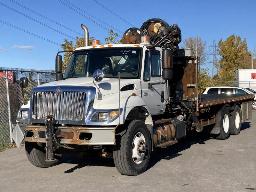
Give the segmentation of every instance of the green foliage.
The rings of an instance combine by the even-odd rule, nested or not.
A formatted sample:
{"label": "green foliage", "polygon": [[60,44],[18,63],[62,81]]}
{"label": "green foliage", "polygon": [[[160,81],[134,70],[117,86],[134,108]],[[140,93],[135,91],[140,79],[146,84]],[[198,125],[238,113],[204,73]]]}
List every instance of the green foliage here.
{"label": "green foliage", "polygon": [[[73,42],[71,41],[67,41],[69,40],[65,39],[63,44],[61,46],[64,51],[73,51],[74,49]],[[72,54],[72,52],[65,52],[63,60],[63,69],[64,71],[67,67],[67,66]]]}
{"label": "green foliage", "polygon": [[198,82],[198,87],[199,93],[202,93],[206,87],[213,86],[214,86],[215,82],[210,76],[207,70],[205,69],[201,69],[199,73]]}
{"label": "green foliage", "polygon": [[31,97],[31,95],[33,87],[37,86],[37,82],[34,82],[32,79],[32,74],[29,74],[28,79],[28,86],[22,89],[23,101],[24,104],[28,103]]}
{"label": "green foliage", "polygon": [[0,152],[5,150],[6,149],[10,146],[10,140],[8,135],[8,137],[2,132],[7,129],[5,128],[10,126],[8,126],[8,123],[1,123],[0,126]]}
{"label": "green foliage", "polygon": [[114,43],[113,44],[119,43],[121,42],[117,40],[118,36],[118,33],[116,33],[111,29],[108,33],[109,36],[105,38],[105,43],[108,44]]}
{"label": "green foliage", "polygon": [[237,69],[240,69],[249,68],[250,64],[250,58],[251,58],[250,54],[248,50],[247,43],[245,39],[243,41],[240,36],[231,35],[225,40],[220,40],[218,45],[219,47],[219,53],[221,58],[219,64],[219,73],[217,79],[221,85],[231,85],[234,80],[235,82],[236,78]]}

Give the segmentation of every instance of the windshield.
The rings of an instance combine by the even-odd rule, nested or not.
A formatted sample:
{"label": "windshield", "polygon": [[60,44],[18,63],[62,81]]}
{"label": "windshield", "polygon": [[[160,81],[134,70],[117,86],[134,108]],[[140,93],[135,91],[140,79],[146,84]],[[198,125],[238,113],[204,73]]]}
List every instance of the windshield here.
{"label": "windshield", "polygon": [[63,78],[89,77],[93,77],[92,76],[95,70],[100,69],[104,72],[104,77],[110,78],[114,78],[118,77],[118,73],[120,72],[120,78],[139,78],[140,66],[140,58],[141,48],[107,48],[105,49],[98,49],[79,51],[74,53],[66,70]]}

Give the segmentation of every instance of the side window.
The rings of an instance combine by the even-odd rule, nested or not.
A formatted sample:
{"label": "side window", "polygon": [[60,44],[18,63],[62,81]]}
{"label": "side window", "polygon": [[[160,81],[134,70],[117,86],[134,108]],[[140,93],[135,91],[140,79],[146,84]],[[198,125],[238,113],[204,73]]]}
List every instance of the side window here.
{"label": "side window", "polygon": [[152,51],[149,58],[149,53],[147,50],[146,54],[144,66],[144,72],[143,77],[144,81],[149,81],[150,79],[150,77],[160,77],[161,75],[161,67],[160,52],[158,51]]}
{"label": "side window", "polygon": [[218,88],[210,88],[207,93],[207,94],[211,94],[214,95],[218,94]]}
{"label": "side window", "polygon": [[143,80],[145,81],[149,81],[150,79],[150,63],[149,56],[149,52],[147,51],[146,53],[144,67]]}
{"label": "side window", "polygon": [[240,95],[247,94],[244,90],[240,89],[237,89],[237,94],[242,94]]}
{"label": "side window", "polygon": [[152,51],[151,58],[151,76],[154,77],[160,77],[161,75],[161,64],[160,55],[159,51],[154,51],[153,53]]}
{"label": "side window", "polygon": [[229,95],[233,94],[234,89],[232,88],[221,88],[221,94],[225,94]]}
{"label": "side window", "polygon": [[75,57],[73,59],[72,57],[72,62],[68,67],[67,72],[68,72],[67,76],[80,77],[85,75],[85,69],[86,65],[85,67],[87,60],[87,55],[77,54],[73,56]]}
{"label": "side window", "polygon": [[87,56],[85,55],[77,55],[77,59],[74,67],[74,76],[79,77],[85,75],[85,66],[87,58]]}

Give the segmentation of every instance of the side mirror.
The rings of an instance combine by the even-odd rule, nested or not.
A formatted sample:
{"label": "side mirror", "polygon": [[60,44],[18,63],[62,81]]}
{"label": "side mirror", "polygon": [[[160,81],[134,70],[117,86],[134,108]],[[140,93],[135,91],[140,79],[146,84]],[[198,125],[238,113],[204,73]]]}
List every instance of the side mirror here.
{"label": "side mirror", "polygon": [[94,71],[96,72],[93,73],[93,77],[96,82],[99,82],[103,80],[104,76],[104,74],[102,70],[98,69]]}
{"label": "side mirror", "polygon": [[20,78],[20,80],[19,85],[20,83],[21,88],[26,88],[28,85],[28,78],[27,77],[24,77]]}
{"label": "side mirror", "polygon": [[163,79],[168,80],[174,79],[173,78],[173,55],[171,50],[167,49],[163,49],[162,54],[162,75]]}
{"label": "side mirror", "polygon": [[62,69],[63,65],[62,56],[58,54],[57,53],[55,64],[56,79],[56,81],[64,79],[63,78]]}

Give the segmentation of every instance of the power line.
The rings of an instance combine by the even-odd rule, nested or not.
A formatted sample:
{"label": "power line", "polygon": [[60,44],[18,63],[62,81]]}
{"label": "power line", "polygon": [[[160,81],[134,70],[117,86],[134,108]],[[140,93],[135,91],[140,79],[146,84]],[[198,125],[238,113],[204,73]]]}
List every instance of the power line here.
{"label": "power line", "polygon": [[110,29],[115,29],[116,31],[121,32],[121,31],[113,26],[106,23],[107,22],[100,21],[93,16],[89,15],[84,9],[82,9],[79,7],[75,5],[68,0],[58,0],[61,4],[68,8],[79,15],[89,20],[94,24],[101,28],[101,29],[105,30],[109,32]]}
{"label": "power line", "polygon": [[45,23],[38,20],[20,11],[7,5],[0,1],[0,5],[12,11],[25,17],[30,20],[43,26],[44,27],[45,27],[52,30],[53,31],[59,34],[74,40],[77,38],[74,38],[74,37],[67,34],[61,31],[50,26]]}
{"label": "power line", "polygon": [[29,35],[37,38],[52,44],[58,46],[58,47],[62,45],[58,43],[45,37],[32,32],[28,30],[13,24],[8,22],[1,19],[0,18],[0,23],[5,25],[9,27],[17,30],[28,34]]}
{"label": "power line", "polygon": [[111,8],[106,7],[105,5],[101,3],[97,0],[93,0],[95,3],[110,13],[118,18],[126,24],[131,27],[131,26],[135,26],[134,25],[124,18],[110,9]]}
{"label": "power line", "polygon": [[82,34],[74,30],[73,29],[66,26],[60,23],[59,22],[52,19],[34,10],[33,10],[30,8],[15,0],[8,0],[12,3],[15,4],[20,7],[27,11],[28,11],[44,19],[50,21],[48,22],[54,23],[54,24],[67,30],[74,33],[75,34],[81,36]]}

